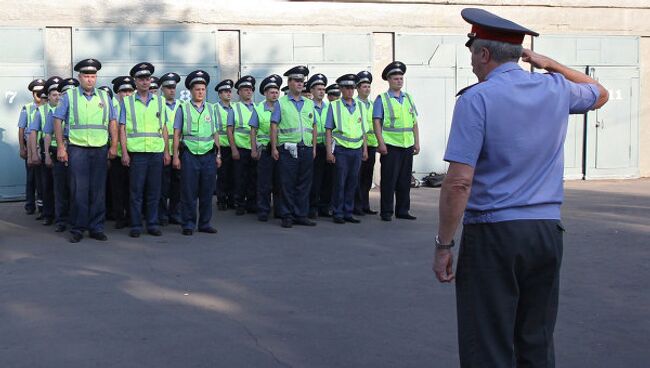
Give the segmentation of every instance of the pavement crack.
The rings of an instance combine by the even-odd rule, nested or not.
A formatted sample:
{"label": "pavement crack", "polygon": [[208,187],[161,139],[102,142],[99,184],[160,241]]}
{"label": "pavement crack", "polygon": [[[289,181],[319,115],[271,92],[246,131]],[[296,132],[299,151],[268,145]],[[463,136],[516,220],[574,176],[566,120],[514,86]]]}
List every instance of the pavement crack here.
{"label": "pavement crack", "polygon": [[293,366],[277,357],[273,351],[269,348],[263,345],[260,341],[258,337],[242,322],[237,320],[231,319],[234,322],[241,326],[250,338],[254,341],[256,346],[260,349],[268,353],[274,360],[277,364],[284,367],[293,368]]}

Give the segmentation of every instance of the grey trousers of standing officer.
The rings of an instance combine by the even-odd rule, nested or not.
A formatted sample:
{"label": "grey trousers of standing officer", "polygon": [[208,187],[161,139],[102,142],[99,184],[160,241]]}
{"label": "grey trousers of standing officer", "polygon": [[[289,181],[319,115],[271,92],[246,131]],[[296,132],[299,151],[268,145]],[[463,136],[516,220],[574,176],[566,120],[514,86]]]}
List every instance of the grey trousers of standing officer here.
{"label": "grey trousers of standing officer", "polygon": [[393,213],[393,203],[395,203],[394,210],[395,214],[399,216],[407,215],[410,209],[410,186],[412,173],[413,153],[413,147],[404,148],[387,145],[387,154],[380,157],[381,167],[380,194],[381,192],[380,207],[380,216],[391,216]]}
{"label": "grey trousers of standing officer", "polygon": [[282,200],[280,209],[282,218],[302,219],[307,218],[309,209],[309,200],[313,174],[313,148],[306,146],[298,146],[298,158],[293,158],[288,150],[281,146],[279,148],[280,158],[278,162],[281,182]]}
{"label": "grey trousers of standing officer", "polygon": [[554,367],[553,333],[557,314],[559,289],[559,275],[562,257],[564,228],[559,220],[520,220],[492,223],[465,225],[463,230],[456,274],[456,288],[460,363],[462,368],[477,367]]}

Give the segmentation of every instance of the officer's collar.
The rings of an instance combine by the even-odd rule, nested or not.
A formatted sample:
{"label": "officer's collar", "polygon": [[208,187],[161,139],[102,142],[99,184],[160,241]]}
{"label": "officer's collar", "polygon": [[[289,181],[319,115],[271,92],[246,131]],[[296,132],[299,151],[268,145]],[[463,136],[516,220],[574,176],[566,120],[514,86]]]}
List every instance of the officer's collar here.
{"label": "officer's collar", "polygon": [[[83,88],[79,87],[77,89],[80,96],[82,96],[87,95],[85,90]],[[98,95],[97,88],[94,88],[93,87],[91,95],[90,93],[89,96]]]}
{"label": "officer's collar", "polygon": [[405,97],[404,96],[403,90],[402,92],[400,89],[399,93],[399,96],[395,96],[395,94],[389,89],[387,92],[390,97],[399,98]]}
{"label": "officer's collar", "polygon": [[349,106],[354,106],[356,105],[354,97],[351,101],[351,103],[346,102],[345,99],[341,98],[340,100],[344,105]]}
{"label": "officer's collar", "polygon": [[232,106],[232,105],[230,102],[228,106],[225,105],[223,101],[224,100],[219,99],[218,102],[223,108],[231,108]]}
{"label": "officer's collar", "polygon": [[147,95],[146,100],[143,101],[140,94],[136,91],[134,94],[136,99],[140,100],[141,102],[145,102],[145,103],[149,101],[153,98],[153,94],[150,92],[147,93]]}
{"label": "officer's collar", "polygon": [[173,100],[172,101],[172,102],[167,101],[169,100],[165,100],[165,103],[170,107],[174,107],[176,104],[177,100],[175,99]]}
{"label": "officer's collar", "polygon": [[517,63],[513,62],[507,62],[498,66],[494,69],[486,76],[486,81],[495,75],[515,70],[521,70],[521,68]]}
{"label": "officer's collar", "polygon": [[197,110],[203,108],[205,105],[205,100],[200,103],[200,105],[197,105],[194,100],[190,100],[191,105],[195,107]]}
{"label": "officer's collar", "polygon": [[304,100],[303,96],[301,95],[298,96],[298,99],[297,99],[291,94],[288,95],[289,99],[294,101],[299,102]]}

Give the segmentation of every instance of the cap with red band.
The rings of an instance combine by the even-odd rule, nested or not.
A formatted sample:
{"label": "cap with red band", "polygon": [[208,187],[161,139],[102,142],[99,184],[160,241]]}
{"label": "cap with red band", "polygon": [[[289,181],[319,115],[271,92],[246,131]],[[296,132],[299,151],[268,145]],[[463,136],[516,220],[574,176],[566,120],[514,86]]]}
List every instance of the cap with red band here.
{"label": "cap with red band", "polygon": [[461,11],[461,15],[468,23],[472,24],[472,30],[468,35],[469,39],[465,45],[469,48],[475,39],[480,39],[489,40],[521,45],[526,35],[539,36],[538,33],[517,24],[509,20],[500,17],[482,9],[474,8],[466,8]]}

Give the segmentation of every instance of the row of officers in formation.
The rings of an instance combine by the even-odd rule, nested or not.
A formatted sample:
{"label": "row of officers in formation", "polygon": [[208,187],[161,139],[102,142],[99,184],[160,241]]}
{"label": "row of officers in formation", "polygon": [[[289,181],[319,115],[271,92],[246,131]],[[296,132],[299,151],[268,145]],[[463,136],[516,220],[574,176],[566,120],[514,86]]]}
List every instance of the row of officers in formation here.
{"label": "row of officers in formation", "polygon": [[[410,213],[410,186],[413,156],[419,153],[417,112],[413,98],[402,89],[406,65],[397,61],[390,63],[381,73],[389,88],[374,100],[370,99],[372,75],[367,71],[341,76],[328,88],[328,78],[322,74],[309,75],[308,67],[296,66],[286,72],[287,86],[283,88],[283,78],[277,74],[269,75],[259,83],[251,76],[243,76],[236,83],[227,78],[216,85],[217,103],[205,101],[210,75],[201,69],[189,73],[183,82],[192,97],[186,101],[176,99],[176,88],[182,77],[172,72],[154,78],[155,66],[146,62],[136,64],[127,76],[114,78],[112,87],[95,87],[101,63],[94,59],[85,59],[74,65],[79,79],[55,77],[33,80],[29,85],[34,101],[22,107],[19,119],[20,154],[27,164],[27,197],[25,210],[61,232],[70,229],[70,242],[79,242],[87,231],[91,238],[105,241],[104,223],[106,218],[115,220],[115,228],[130,227],[130,237],[139,237],[144,231],[155,236],[162,235],[161,226],[179,223],[185,236],[195,232],[217,233],[212,224],[212,198],[216,193],[218,210],[235,209],[237,216],[255,212],[259,221],[268,221],[270,216],[280,218],[282,227],[289,228],[295,225],[314,226],[316,217],[332,217],[337,224],[361,222],[355,215],[378,214],[370,208],[369,199],[376,153],[381,154],[380,213],[381,220],[391,221],[393,217],[415,220]],[[253,96],[257,89],[265,100],[254,104]],[[232,88],[237,90],[239,102],[232,101]]]}

